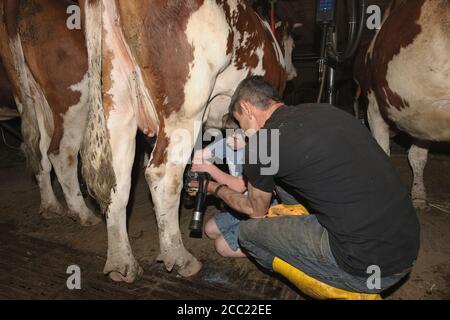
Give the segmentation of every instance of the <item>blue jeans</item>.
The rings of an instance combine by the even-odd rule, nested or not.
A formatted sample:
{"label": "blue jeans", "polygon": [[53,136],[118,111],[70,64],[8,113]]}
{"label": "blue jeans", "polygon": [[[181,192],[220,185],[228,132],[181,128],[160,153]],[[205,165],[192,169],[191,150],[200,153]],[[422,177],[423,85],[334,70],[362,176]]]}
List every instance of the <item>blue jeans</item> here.
{"label": "blue jeans", "polygon": [[275,257],[282,259],[312,277],[322,282],[337,288],[360,293],[379,293],[391,287],[407,275],[411,269],[406,270],[396,275],[385,277],[381,276],[381,286],[377,289],[369,289],[368,283],[371,273],[367,277],[361,277],[350,275],[339,267],[331,251],[327,230],[320,224],[314,215],[307,216],[292,216],[269,219],[254,219],[241,222],[239,228],[239,243],[260,265],[269,270],[273,270],[272,264]]}
{"label": "blue jeans", "polygon": [[220,212],[214,216],[214,220],[219,230],[227,243],[232,250],[236,252],[240,249],[239,240],[238,242],[239,232],[239,227],[241,222],[246,220],[249,218],[244,215],[233,212],[230,210],[232,212]]}
{"label": "blue jeans", "polygon": [[[232,250],[236,251],[240,249],[239,240],[239,227],[241,222],[248,220],[248,216],[236,212],[232,210],[228,212],[220,212],[214,216],[214,220],[219,230],[227,243]],[[297,200],[282,188],[278,186],[276,186],[277,195],[283,204],[296,204],[299,202]],[[280,203],[274,198],[272,205],[276,205]]]}

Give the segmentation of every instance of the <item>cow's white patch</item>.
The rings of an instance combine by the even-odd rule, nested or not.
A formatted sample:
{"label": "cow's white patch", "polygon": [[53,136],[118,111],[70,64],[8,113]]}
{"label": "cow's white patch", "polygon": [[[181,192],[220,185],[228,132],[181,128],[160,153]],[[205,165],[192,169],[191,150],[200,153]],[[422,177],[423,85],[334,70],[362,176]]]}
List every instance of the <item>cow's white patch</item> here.
{"label": "cow's white patch", "polygon": [[293,51],[295,47],[295,44],[293,39],[292,36],[288,35],[284,38],[284,53],[285,69],[287,73],[288,76],[287,81],[295,79],[298,75],[297,71],[293,63],[292,58]]}
{"label": "cow's white patch", "polygon": [[427,3],[423,6],[421,17],[418,22],[423,30],[408,47],[402,48],[400,52],[388,65],[387,80],[390,89],[407,102],[408,106],[399,110],[393,107],[389,109],[389,118],[397,124],[399,128],[419,139],[435,141],[450,141],[450,111],[448,99],[450,95],[450,38],[440,25],[433,3]]}
{"label": "cow's white patch", "polygon": [[[194,50],[194,60],[190,65],[189,77],[184,89],[185,97],[184,111],[187,118],[193,118],[197,113],[202,111],[209,100],[214,86],[217,75],[227,67],[231,61],[231,55],[227,56],[223,53],[227,51],[227,45],[229,32],[229,28],[222,8],[212,2],[205,2],[190,18],[187,25],[186,34],[188,41],[192,46]],[[205,31],[206,24],[209,28]]]}

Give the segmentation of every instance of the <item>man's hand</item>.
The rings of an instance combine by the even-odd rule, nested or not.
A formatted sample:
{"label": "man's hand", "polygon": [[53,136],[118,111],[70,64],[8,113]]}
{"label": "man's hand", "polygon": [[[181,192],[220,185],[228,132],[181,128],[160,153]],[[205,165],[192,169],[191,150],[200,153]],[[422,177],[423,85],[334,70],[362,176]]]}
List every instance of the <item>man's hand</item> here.
{"label": "man's hand", "polygon": [[212,151],[208,148],[203,148],[205,149],[195,151],[194,153],[193,160],[193,164],[202,164],[209,163],[209,161],[208,160],[212,158]]}
{"label": "man's hand", "polygon": [[[210,181],[208,185],[208,189],[207,191],[208,195],[214,195],[216,189],[220,184],[216,183],[218,182]],[[192,181],[194,182],[191,182],[187,185],[191,188],[195,188],[198,189],[199,185],[200,184],[196,181]],[[189,196],[194,197],[197,195],[198,191],[194,191],[196,192],[189,193]]]}

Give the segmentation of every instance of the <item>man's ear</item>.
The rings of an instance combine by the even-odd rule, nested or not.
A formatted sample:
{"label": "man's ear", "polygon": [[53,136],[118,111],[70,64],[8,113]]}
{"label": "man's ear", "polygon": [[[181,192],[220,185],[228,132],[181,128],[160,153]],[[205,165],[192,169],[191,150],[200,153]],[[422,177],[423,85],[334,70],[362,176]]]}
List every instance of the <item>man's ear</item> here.
{"label": "man's ear", "polygon": [[245,115],[250,118],[253,118],[253,107],[250,103],[246,101],[242,101],[241,103],[241,107],[244,115]]}

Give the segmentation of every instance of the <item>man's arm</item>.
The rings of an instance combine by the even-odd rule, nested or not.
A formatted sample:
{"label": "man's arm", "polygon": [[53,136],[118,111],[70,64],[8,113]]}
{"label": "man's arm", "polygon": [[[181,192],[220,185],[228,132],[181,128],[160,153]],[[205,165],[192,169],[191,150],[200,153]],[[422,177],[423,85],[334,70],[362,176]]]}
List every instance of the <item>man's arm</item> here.
{"label": "man's arm", "polygon": [[[221,188],[218,193],[218,197],[222,199],[226,204],[235,210],[239,212],[243,213],[247,215],[251,218],[261,218],[265,216],[270,206],[273,194],[258,189],[253,187],[250,182],[248,185],[248,195],[236,192],[227,187]],[[219,185],[213,182],[210,187],[210,191],[214,192]]]}
{"label": "man's arm", "polygon": [[225,184],[233,190],[237,192],[244,193],[247,189],[246,183],[242,176],[235,177],[228,174],[223,171],[213,164],[206,163],[204,164],[193,164],[191,170],[194,172],[206,172],[210,174],[213,180],[220,184]]}

